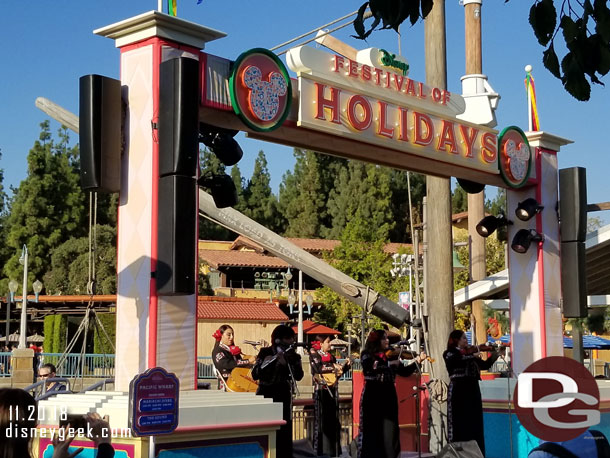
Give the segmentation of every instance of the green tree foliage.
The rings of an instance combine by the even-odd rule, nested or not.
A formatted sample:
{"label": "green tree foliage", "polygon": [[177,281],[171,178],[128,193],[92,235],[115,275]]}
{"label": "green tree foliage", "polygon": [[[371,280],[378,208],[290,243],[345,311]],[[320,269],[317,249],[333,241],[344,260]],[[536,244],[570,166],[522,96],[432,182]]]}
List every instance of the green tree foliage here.
{"label": "green tree foliage", "polygon": [[275,232],[282,229],[284,225],[281,217],[278,211],[278,202],[276,197],[272,192],[270,185],[270,176],[267,165],[267,161],[264,152],[261,150],[256,158],[252,177],[248,182],[244,191],[245,199],[247,204],[243,211],[246,215],[262,225]]}
{"label": "green tree foliage", "polygon": [[[610,72],[610,11],[607,0],[533,0],[529,13],[529,21],[537,41],[545,48],[542,60],[545,67],[556,77],[560,79],[566,91],[578,100],[589,101],[591,89],[590,83],[603,84],[598,78]],[[366,39],[381,22],[383,29],[392,28],[398,32],[398,26],[408,19],[412,26],[421,18],[425,18],[432,8],[433,0],[379,0],[366,2],[361,6],[354,22],[355,38]],[[555,49],[555,40],[558,35],[568,50],[560,61]],[[365,27],[364,16],[367,6],[372,10],[373,22],[368,31]]]}
{"label": "green tree foliage", "polygon": [[506,216],[506,189],[502,188],[497,188],[497,193],[495,197],[491,200],[487,200],[485,204],[485,211],[492,215],[496,216],[502,213]]}
{"label": "green tree foliage", "polygon": [[43,330],[44,339],[43,344],[43,350],[46,352],[51,352],[53,345],[54,329],[55,323],[55,319],[56,315],[48,315],[44,317]]}
{"label": "green tree foliage", "polygon": [[247,204],[245,194],[245,184],[239,168],[236,164],[231,169],[231,177],[235,185],[237,196],[237,203],[234,208],[241,212],[246,208]]}
{"label": "green tree foliage", "polygon": [[463,212],[468,210],[468,195],[461,186],[457,185],[453,191],[451,199],[452,205],[452,213],[458,213]]}
{"label": "green tree foliage", "polygon": [[65,132],[60,142],[54,144],[49,131],[49,121],[41,123],[40,137],[28,154],[28,175],[16,191],[7,222],[6,243],[11,255],[4,267],[5,274],[10,278],[16,279],[21,277],[24,268],[18,262],[23,244],[27,245],[29,252],[29,284],[37,277],[41,278],[50,263],[52,251],[71,237],[86,235],[85,197],[79,186],[79,174],[73,159],[78,156],[78,150],[67,146],[67,136]]}
{"label": "green tree foliage", "polygon": [[[49,269],[44,276],[44,283],[48,294],[88,294],[87,287],[89,276],[89,237],[84,237],[70,239],[53,250]],[[91,251],[95,261],[95,276],[96,280],[95,289],[95,294],[116,294],[116,228],[108,226],[96,226],[96,242],[95,251]]]}
{"label": "green tree foliage", "polygon": [[422,223],[423,208],[423,198],[426,193],[425,176],[417,173],[409,173],[409,181],[407,178],[407,172],[394,169],[390,169],[391,183],[391,211],[395,224],[390,233],[390,241],[402,243],[407,242],[411,243],[411,233],[409,211],[408,183],[410,182],[411,188],[411,199],[413,224],[417,225]]}
{"label": "green tree foliage", "polygon": [[[341,236],[341,243],[329,256],[327,260],[332,266],[390,299],[398,301],[398,292],[408,290],[409,281],[407,277],[392,278],[390,272],[392,261],[390,255],[384,252],[385,239],[374,236],[378,229],[371,220],[363,217],[359,212],[347,225]],[[352,322],[352,318],[361,317],[361,309],[327,287],[323,287],[316,292],[316,300],[322,301],[326,306],[320,311],[313,315],[315,321],[324,323],[345,332],[347,325]],[[360,321],[356,320],[355,332],[357,332]],[[376,319],[372,322],[378,325],[380,320]]]}
{"label": "green tree foliage", "polygon": [[285,224],[284,235],[291,237],[320,238],[334,238],[331,234],[335,223],[327,209],[327,205],[331,191],[336,186],[335,178],[339,171],[346,167],[346,160],[314,152],[295,149],[294,156],[296,160],[293,172],[286,172],[280,185],[279,200],[279,209],[286,220]]}
{"label": "green tree foliage", "polygon": [[53,353],[63,353],[66,348],[67,344],[67,316],[59,314],[55,316],[53,328],[53,335],[50,352]]}
{"label": "green tree foliage", "polygon": [[328,201],[328,209],[333,221],[332,229],[328,234],[328,238],[339,238],[349,223],[356,217],[367,221],[367,226],[373,231],[372,235],[379,239],[386,240],[395,225],[395,218],[391,211],[392,203],[391,187],[392,183],[392,174],[389,168],[349,160],[347,168],[340,170],[335,183],[335,188],[331,191]]}
{"label": "green tree foliage", "polygon": [[115,354],[114,346],[116,345],[116,314],[112,313],[98,313],[97,316],[106,333],[110,339],[111,343],[107,339],[103,331],[96,326],[93,326],[94,346],[94,353],[99,354]]}

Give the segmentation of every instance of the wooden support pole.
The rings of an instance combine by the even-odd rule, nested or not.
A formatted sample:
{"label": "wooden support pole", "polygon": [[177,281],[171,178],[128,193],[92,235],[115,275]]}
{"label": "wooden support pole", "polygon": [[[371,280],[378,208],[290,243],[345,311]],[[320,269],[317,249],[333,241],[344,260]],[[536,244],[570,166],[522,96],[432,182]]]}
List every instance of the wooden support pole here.
{"label": "wooden support pole", "polygon": [[[451,217],[451,192],[449,179],[427,176],[427,230],[428,252],[425,274],[427,278],[425,296],[428,312],[429,346],[431,354],[436,360],[434,370],[436,378],[448,383],[448,376],[441,355],[445,349],[448,336],[453,328],[453,283]],[[446,48],[445,25],[445,0],[436,0],[432,9],[425,21],[426,85],[446,90]],[[433,400],[431,404],[432,417],[430,427],[430,452],[437,452],[441,450],[445,442],[447,419],[447,404]]]}
{"label": "wooden support pole", "polygon": [[[475,194],[468,194],[468,230],[471,242],[470,252],[471,256],[470,262],[471,266],[472,281],[478,281],[486,278],[486,264],[485,239],[476,232],[476,225],[484,216],[484,207],[485,195],[483,191]],[[482,74],[481,9],[481,3],[473,2],[465,5],[465,37],[466,59],[466,74]],[[484,319],[483,304],[481,300],[472,301],[472,314],[477,344],[484,343],[487,339],[487,327]]]}

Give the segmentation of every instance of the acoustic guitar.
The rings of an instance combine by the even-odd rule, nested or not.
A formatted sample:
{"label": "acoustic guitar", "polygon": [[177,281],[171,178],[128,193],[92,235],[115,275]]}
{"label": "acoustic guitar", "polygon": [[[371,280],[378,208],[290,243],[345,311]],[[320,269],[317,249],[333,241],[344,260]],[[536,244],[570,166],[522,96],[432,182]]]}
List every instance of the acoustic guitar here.
{"label": "acoustic guitar", "polygon": [[314,379],[319,385],[326,386],[332,389],[336,385],[342,375],[341,371],[332,372],[332,373],[314,374]]}
{"label": "acoustic guitar", "polygon": [[[226,381],[227,390],[235,392],[256,392],[259,384],[252,377],[252,367],[234,367]],[[243,355],[244,358],[248,359],[249,355]]]}

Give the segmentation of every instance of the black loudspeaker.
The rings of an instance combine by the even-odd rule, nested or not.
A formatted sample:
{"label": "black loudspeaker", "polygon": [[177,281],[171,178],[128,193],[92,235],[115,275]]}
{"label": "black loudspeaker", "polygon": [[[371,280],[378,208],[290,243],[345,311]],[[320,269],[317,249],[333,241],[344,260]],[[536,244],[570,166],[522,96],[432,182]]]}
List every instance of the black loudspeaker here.
{"label": "black loudspeaker", "polygon": [[187,176],[195,176],[197,167],[199,146],[199,61],[188,58],[175,58],[162,63],[160,67],[160,93],[158,127],[159,149],[159,175],[163,176],[175,174]]}
{"label": "black loudspeaker", "polygon": [[560,233],[562,242],[585,242],[587,227],[587,202],[586,179],[586,169],[581,167],[573,167],[559,170],[559,184],[560,192],[559,196],[560,210]]}
{"label": "black loudspeaker", "polygon": [[484,457],[475,439],[470,441],[462,442],[452,442],[445,445],[438,455],[435,456],[438,458],[484,458]]}
{"label": "black loudspeaker", "polygon": [[121,134],[122,120],[121,87],[120,81],[99,75],[83,75],[79,81],[79,131],[81,178],[81,187],[85,190],[105,192],[118,192],[120,188],[120,172],[122,139]]}
{"label": "black loudspeaker", "polygon": [[565,317],[572,318],[583,318],[588,315],[587,306],[586,276],[585,255],[585,242],[561,242],[561,273],[563,304],[563,313]]}
{"label": "black loudspeaker", "polygon": [[196,199],[197,187],[195,178],[176,175],[159,178],[158,197],[158,249],[156,277],[158,295],[190,295],[195,293],[197,275],[195,255],[197,246],[196,231],[197,214]]}

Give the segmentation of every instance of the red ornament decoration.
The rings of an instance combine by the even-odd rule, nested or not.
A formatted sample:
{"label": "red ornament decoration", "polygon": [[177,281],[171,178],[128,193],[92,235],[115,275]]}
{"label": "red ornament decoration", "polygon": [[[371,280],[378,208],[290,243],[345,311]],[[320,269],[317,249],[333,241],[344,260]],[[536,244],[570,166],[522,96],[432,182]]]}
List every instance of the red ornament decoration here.
{"label": "red ornament decoration", "polygon": [[322,356],[322,362],[326,362],[324,363],[331,362],[332,360],[332,358],[330,354],[328,353],[324,353]]}
{"label": "red ornament decoration", "polygon": [[232,355],[237,356],[241,354],[241,349],[237,346],[233,345],[229,347]]}
{"label": "red ornament decoration", "polygon": [[212,334],[212,336],[216,341],[220,341],[222,337],[222,333],[219,328]]}

